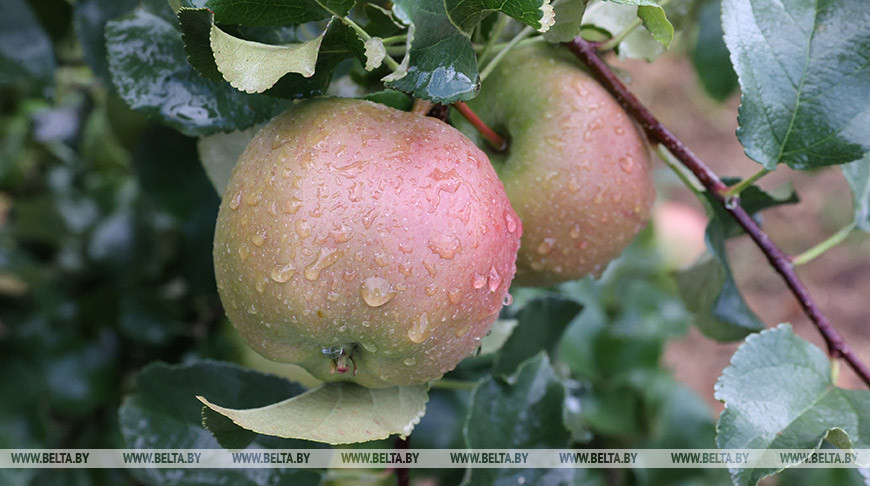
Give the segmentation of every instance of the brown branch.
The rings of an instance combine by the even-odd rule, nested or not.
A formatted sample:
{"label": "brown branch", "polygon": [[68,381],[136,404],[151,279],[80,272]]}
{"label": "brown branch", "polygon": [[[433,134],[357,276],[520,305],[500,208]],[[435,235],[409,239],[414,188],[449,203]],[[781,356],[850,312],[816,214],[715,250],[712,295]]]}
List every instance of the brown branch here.
{"label": "brown branch", "polygon": [[460,101],[453,104],[459,113],[470,122],[495,150],[502,151],[507,148],[507,143],[504,138],[503,138],[482,121],[465,103]]}
{"label": "brown branch", "polygon": [[[397,486],[410,486],[410,469],[406,468],[397,467],[395,471],[396,471],[397,481]],[[398,436],[395,440],[395,448],[401,450],[410,449],[410,442],[409,438],[403,439]]]}
{"label": "brown branch", "polygon": [[711,195],[740,225],[762,251],[770,263],[781,276],[802,307],[805,313],[816,326],[827,344],[829,355],[843,358],[863,381],[870,387],[870,369],[858,358],[814,302],[804,284],[800,281],[788,256],[777,247],[739,203],[739,198],[727,197],[722,194],[727,188],[714,172],[708,167],[651,114],[617,77],[598,55],[595,46],[578,36],[566,45],[591,71],[594,76],[640,124],[650,141],[662,144],[686,167],[693,173]]}

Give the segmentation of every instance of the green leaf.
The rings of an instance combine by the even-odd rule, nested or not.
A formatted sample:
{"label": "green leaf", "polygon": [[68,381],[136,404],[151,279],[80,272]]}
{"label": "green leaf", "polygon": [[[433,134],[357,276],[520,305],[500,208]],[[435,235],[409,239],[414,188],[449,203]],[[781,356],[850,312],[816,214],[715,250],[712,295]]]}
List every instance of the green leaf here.
{"label": "green leaf", "polygon": [[508,340],[519,322],[517,319],[497,319],[494,323],[488,334],[481,340],[480,346],[480,350],[477,356],[486,356],[498,352]]}
{"label": "green leaf", "polygon": [[155,5],[145,3],[129,14],[107,23],[106,34],[110,74],[119,94],[132,108],[154,117],[187,135],[196,136],[218,132],[243,129],[271,118],[289,105],[286,101],[262,95],[245,95],[223,82],[210,81],[202,77],[188,64],[176,18],[166,2],[159,2]]}
{"label": "green leaf", "polygon": [[197,397],[209,408],[228,417],[239,426],[259,433],[278,437],[303,439],[332,444],[347,444],[387,438],[391,435],[398,434],[403,437],[408,436],[425,412],[428,388],[424,385],[397,387],[382,389],[370,389],[351,383],[328,383],[289,399],[263,407],[250,409],[232,409],[213,404],[201,395]]}
{"label": "green leaf", "polygon": [[258,132],[260,127],[256,126],[245,130],[226,133],[219,133],[199,138],[197,144],[200,160],[212,184],[219,196],[222,196],[236,163],[253,137]]}
{"label": "green leaf", "polygon": [[853,197],[853,209],[854,213],[853,218],[858,228],[866,232],[870,232],[870,152],[860,160],[840,166],[844,175],[852,191]]}
{"label": "green leaf", "polygon": [[555,21],[553,7],[548,0],[516,0],[512,1],[496,0],[444,0],[447,13],[453,23],[469,36],[478,23],[493,12],[501,12],[541,32],[547,32]]}
{"label": "green leaf", "polygon": [[53,47],[49,36],[40,24],[27,2],[23,0],[4,0],[3,13],[0,17],[0,86],[9,84],[35,82],[40,85],[49,84],[52,80],[56,65]]}
{"label": "green leaf", "polygon": [[677,280],[681,295],[686,306],[695,315],[694,324],[705,336],[720,341],[732,341],[741,339],[750,333],[763,329],[763,325],[746,305],[736,286],[726,260],[707,255],[689,268],[678,273]]}
{"label": "green leaf", "polygon": [[653,36],[658,41],[667,48],[674,37],[674,27],[667,18],[665,11],[660,5],[638,5],[638,16],[642,21],[644,26]]}
{"label": "green leaf", "polygon": [[798,170],[848,162],[861,158],[870,148],[867,128],[870,124],[870,63],[866,57],[870,47],[870,11],[863,0],[781,2],[777,0],[723,0],[722,15],[725,38],[742,90],[738,134],[748,156],[772,171],[780,162]]}
{"label": "green leaf", "polygon": [[108,86],[112,86],[106,58],[107,52],[104,34],[106,22],[114,18],[129,12],[139,4],[138,0],[83,0],[75,3],[73,20],[76,33],[83,50],[85,60],[95,73]]}
{"label": "green leaf", "polygon": [[[831,432],[838,436],[836,445],[845,448],[870,448],[870,392],[837,388],[832,382],[830,363],[825,353],[814,345],[794,335],[790,325],[782,324],[777,327],[748,337],[732,357],[731,362],[717,382],[715,396],[726,404],[717,426],[717,444],[720,448],[749,449],[816,449]],[[771,468],[745,469],[737,468],[730,470],[735,484],[755,484],[760,479],[778,471]]]}
{"label": "green leaf", "polygon": [[371,101],[383,104],[402,111],[410,111],[412,107],[413,102],[407,94],[393,90],[385,90],[368,94],[361,98]]}
{"label": "green leaf", "polygon": [[[800,200],[791,182],[787,182],[773,191],[767,192],[755,185],[746,188],[740,194],[740,205],[755,219],[760,222],[760,212],[780,205],[797,204]],[[744,231],[734,219],[722,208],[720,204],[705,193],[706,200],[709,204],[707,208],[713,208],[716,216],[710,221],[720,227],[720,232],[728,239],[743,235]],[[741,178],[723,177],[723,183],[729,186],[739,183]]]}
{"label": "green leaf", "polygon": [[551,28],[543,35],[546,40],[553,43],[568,42],[572,40],[578,35],[580,35],[583,16],[587,4],[587,0],[564,0],[554,5],[555,22]]}
{"label": "green leaf", "polygon": [[691,57],[694,68],[706,92],[716,100],[722,101],[728,98],[738,87],[737,76],[731,63],[728,50],[724,42],[721,21],[721,4],[719,0],[711,0],[701,5],[698,15],[698,35],[692,48]]}
{"label": "green leaf", "polygon": [[[244,369],[232,364],[213,361],[204,361],[185,365],[171,366],[161,363],[153,363],[145,367],[138,376],[136,392],[126,398],[119,411],[120,430],[127,447],[147,449],[174,448],[219,448],[218,442],[201,424],[202,405],[195,397],[199,394],[206,394],[233,406],[246,407],[259,406],[302,393],[304,389],[299,385],[280,378]],[[199,469],[155,469],[132,470],[137,479],[148,484],[173,485],[191,484],[300,485],[317,485],[320,481],[320,475],[311,470],[277,469],[229,469],[225,470]],[[315,444],[257,436],[249,448],[312,448]]]}
{"label": "green leaf", "polygon": [[[725,246],[726,239],[742,235],[743,231],[723,208],[705,192],[703,200],[712,217],[706,229],[706,242],[712,258],[702,258],[689,268],[677,273],[677,280],[681,295],[687,308],[695,314],[695,324],[702,333],[711,338],[721,341],[729,341],[741,339],[749,333],[763,329],[764,325],[746,304],[733,278]],[[792,204],[799,201],[791,185],[786,185],[774,193],[766,193],[754,185],[741,193],[741,203],[745,210],[757,218],[756,212],[783,204]],[[739,179],[724,179],[729,184],[737,183]]]}
{"label": "green leaf", "polygon": [[217,24],[238,24],[250,26],[271,26],[287,24],[298,24],[327,19],[333,16],[346,17],[355,4],[355,0],[295,0],[291,2],[283,1],[253,0],[208,0],[205,5],[214,12]]}
{"label": "green leaf", "polygon": [[318,55],[325,31],[315,38],[303,43],[278,46],[243,40],[228,34],[213,24],[210,31],[210,43],[218,70],[233,87],[249,93],[260,93],[272,87],[284,74],[297,73],[307,78],[313,76]]}
{"label": "green leaf", "polygon": [[[542,352],[521,365],[515,374],[508,378],[490,377],[480,382],[471,394],[471,403],[463,431],[467,448],[471,449],[552,448],[567,447],[570,436],[562,421],[562,409],[566,391],[555,373],[546,354]],[[575,471],[568,469],[481,469],[468,469],[464,484],[569,484]]]}
{"label": "green leaf", "polygon": [[653,36],[656,40],[666,47],[668,47],[674,36],[674,27],[668,20],[664,8],[653,0],[605,0],[607,1],[624,5],[630,5],[637,6],[637,15],[641,20],[644,26]]}
{"label": "green leaf", "polygon": [[182,34],[182,38],[188,62],[203,76],[208,79],[217,82],[224,81],[223,76],[218,68],[212,50],[210,38],[212,26],[214,25],[212,12],[206,8],[198,9],[181,8],[177,13]]}
{"label": "green leaf", "polygon": [[545,350],[552,356],[567,325],[575,318],[582,308],[577,302],[554,295],[531,301],[518,312],[515,317],[519,323],[496,356],[492,371],[493,375],[508,375],[514,373],[520,363],[534,356],[541,350]]}
{"label": "green leaf", "polygon": [[385,79],[387,86],[436,103],[450,104],[454,102],[473,98],[479,89],[479,80],[476,56],[468,36],[453,24],[447,14],[443,0],[396,0],[393,5],[394,14],[403,22],[409,25],[409,48],[407,57],[398,71]]}
{"label": "green leaf", "polygon": [[[611,37],[616,35],[638,18],[638,9],[636,5],[623,4],[602,0],[591,0],[585,11],[582,23],[584,29],[595,28],[609,33]],[[649,30],[636,28],[616,47],[621,58],[633,58],[651,61],[657,58],[664,50],[664,45],[655,39]]]}

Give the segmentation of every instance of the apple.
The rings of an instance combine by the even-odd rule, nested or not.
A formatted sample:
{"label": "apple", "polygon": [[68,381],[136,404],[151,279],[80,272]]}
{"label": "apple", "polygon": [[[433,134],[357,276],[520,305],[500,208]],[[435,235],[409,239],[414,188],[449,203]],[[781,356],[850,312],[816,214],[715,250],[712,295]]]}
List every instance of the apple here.
{"label": "apple", "polygon": [[655,195],[648,153],[644,140],[630,118],[604,89],[582,69],[576,59],[562,48],[537,45],[511,51],[483,83],[479,95],[467,103],[485,123],[508,139],[508,149],[501,153],[489,149],[469,123],[457,119],[459,128],[486,150],[504,184],[508,197],[525,226],[517,261],[518,269],[515,282],[521,285],[545,286],[602,272],[608,262],[617,257],[647,222]]}
{"label": "apple", "polygon": [[214,263],[219,292],[227,314],[245,341],[256,351],[272,360],[299,364],[319,380],[350,381],[373,388],[423,383],[439,377],[475,350],[492,325],[509,294],[522,227],[487,156],[456,129],[436,119],[415,115],[363,100],[332,98],[300,102],[268,123],[249,144],[233,170],[218,215],[214,245]]}
{"label": "apple", "polygon": [[661,254],[664,267],[671,270],[676,270],[686,268],[696,261],[706,251],[705,234],[707,223],[707,218],[704,212],[690,205],[678,202],[669,201],[658,204],[654,207],[652,217],[656,246]]}

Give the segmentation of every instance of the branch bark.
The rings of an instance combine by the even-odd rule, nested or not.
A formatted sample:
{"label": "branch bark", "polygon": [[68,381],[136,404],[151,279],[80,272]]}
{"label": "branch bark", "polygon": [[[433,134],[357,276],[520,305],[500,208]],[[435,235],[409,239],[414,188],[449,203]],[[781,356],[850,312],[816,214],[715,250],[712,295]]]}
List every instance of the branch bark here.
{"label": "branch bark", "polygon": [[591,71],[600,84],[605,87],[640,125],[651,142],[662,144],[687,168],[691,171],[714,198],[740,225],[762,251],[776,271],[780,274],[806,314],[818,329],[827,344],[829,355],[844,359],[866,385],[870,386],[870,368],[859,359],[812,299],[805,285],[800,281],[788,256],[774,244],[739,203],[739,196],[729,197],[724,195],[728,188],[712,170],[708,167],[649,112],[618,78],[598,55],[595,45],[579,37],[565,44]]}

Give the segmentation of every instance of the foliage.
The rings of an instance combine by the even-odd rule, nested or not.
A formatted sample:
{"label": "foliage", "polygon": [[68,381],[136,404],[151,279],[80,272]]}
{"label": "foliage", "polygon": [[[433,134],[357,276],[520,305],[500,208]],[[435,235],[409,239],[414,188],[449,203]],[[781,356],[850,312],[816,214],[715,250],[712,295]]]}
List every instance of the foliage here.
{"label": "foliage", "polygon": [[[715,99],[725,99],[739,86],[741,93],[738,136],[748,156],[770,171],[782,163],[796,170],[839,164],[854,194],[852,226],[870,232],[870,34],[870,12],[857,0],[820,2],[632,0],[407,1],[358,3],[353,0],[283,2],[211,0],[80,0],[76,2],[7,0],[0,24],[0,361],[0,447],[162,447],[302,448],[410,434],[414,447],[673,448],[867,447],[868,393],[837,388],[826,355],[784,325],[768,330],[744,302],[729,265],[726,241],[744,234],[709,194],[697,192],[711,217],[706,232],[709,255],[676,275],[662,265],[648,229],[596,280],[588,278],[545,290],[518,289],[480,352],[432,385],[375,391],[330,385],[308,391],[300,383],[237,366],[246,353],[227,326],[214,285],[211,250],[217,205],[233,165],[257,127],[298,99],[329,94],[363,97],[408,111],[413,97],[445,104],[473,98],[502,51],[522,43],[565,42],[578,35],[610,45],[622,57],[653,60],[671,45],[687,49],[703,85]],[[614,470],[606,476],[597,470],[420,471],[450,485],[525,481],[530,484],[752,484],[772,471],[700,469]],[[330,472],[292,469],[218,471],[193,469],[176,476],[161,470],[0,470],[2,484],[60,483],[67,472],[80,484],[319,484]],[[703,401],[675,379],[662,363],[663,348],[692,325],[716,340],[746,339],[717,383],[716,395],[727,407],[716,424]],[[321,417],[326,406],[380,412],[383,399],[392,424],[341,439],[338,419],[326,419],[318,434],[293,430],[291,417]],[[798,201],[793,191],[770,195],[751,185],[732,201],[756,216],[765,209]],[[841,472],[813,470],[815,484],[838,482]],[[472,391],[445,386],[463,381]],[[365,418],[348,427],[364,430]],[[783,481],[800,481],[787,470]]]}

